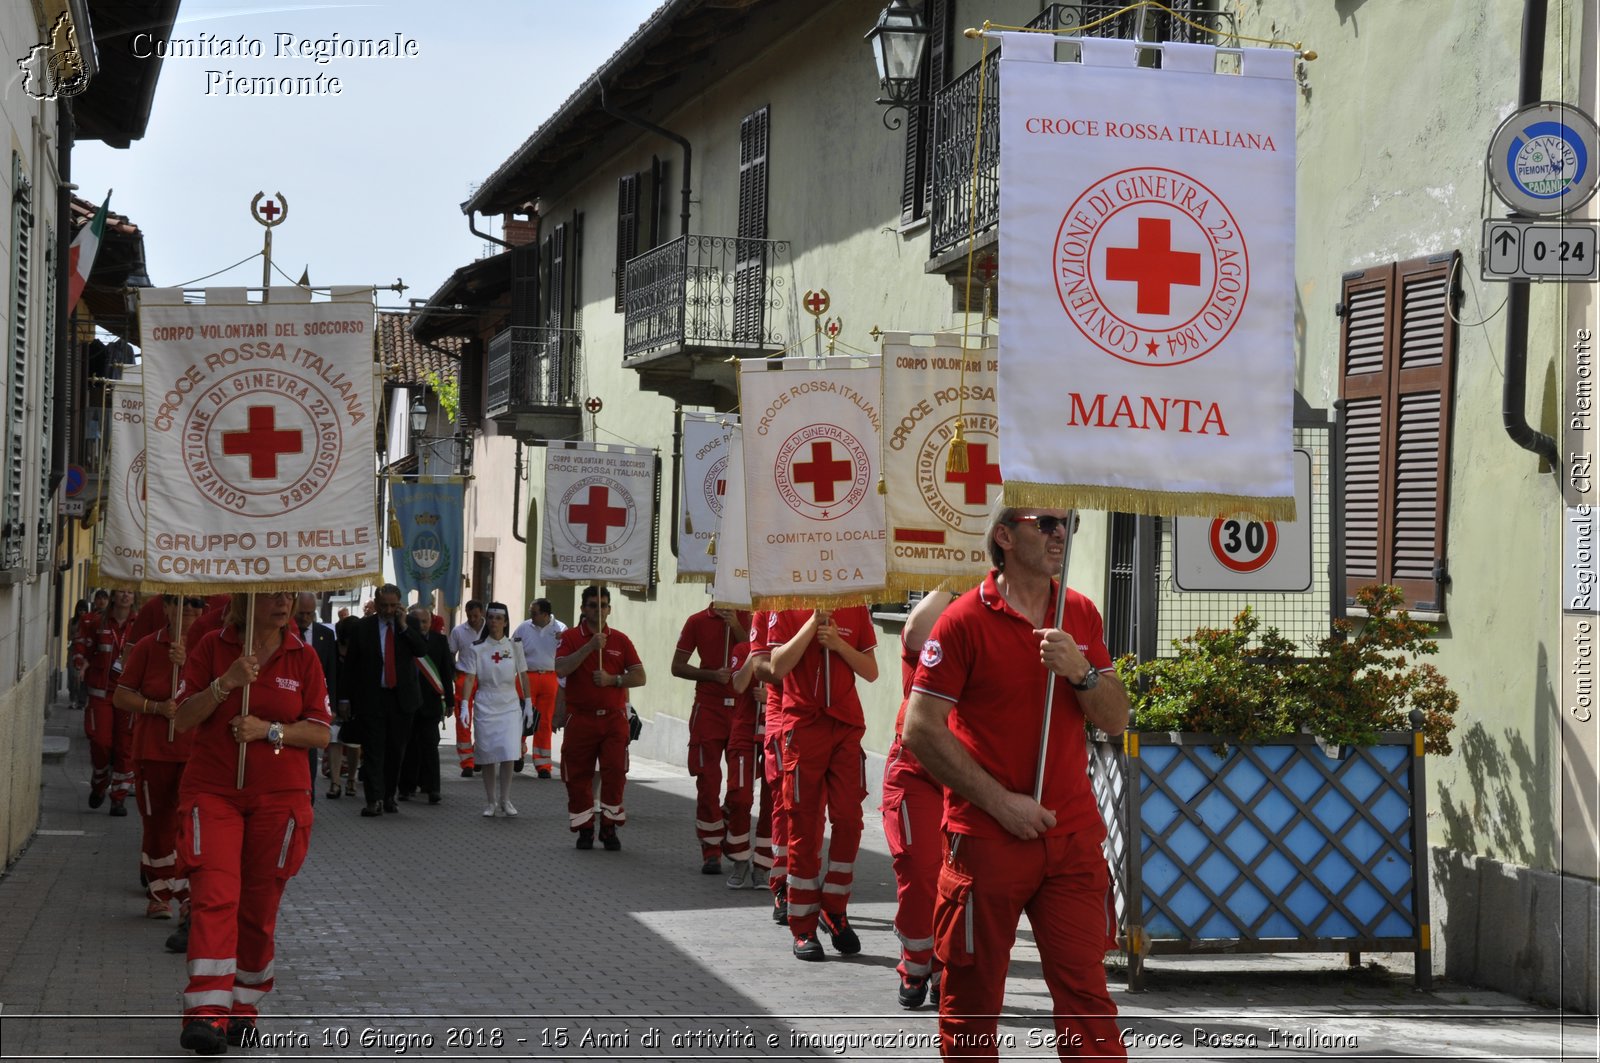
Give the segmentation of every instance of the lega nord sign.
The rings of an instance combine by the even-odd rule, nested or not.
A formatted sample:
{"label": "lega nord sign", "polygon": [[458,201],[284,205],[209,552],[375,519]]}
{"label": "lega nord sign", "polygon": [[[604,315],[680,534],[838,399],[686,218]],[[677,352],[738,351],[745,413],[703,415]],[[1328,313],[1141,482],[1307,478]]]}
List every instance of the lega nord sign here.
{"label": "lega nord sign", "polygon": [[1180,591],[1247,591],[1302,592],[1310,590],[1312,579],[1311,516],[1311,459],[1308,452],[1297,448],[1293,456],[1297,521],[1258,521],[1243,517],[1177,517],[1174,532],[1174,579]]}

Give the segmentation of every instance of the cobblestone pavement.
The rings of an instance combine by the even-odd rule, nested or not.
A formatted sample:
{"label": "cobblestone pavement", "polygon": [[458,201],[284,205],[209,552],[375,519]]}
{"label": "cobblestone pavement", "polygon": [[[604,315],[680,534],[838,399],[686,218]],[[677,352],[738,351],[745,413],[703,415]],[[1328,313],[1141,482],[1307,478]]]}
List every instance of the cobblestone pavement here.
{"label": "cobblestone pavement", "polygon": [[[731,891],[699,870],[691,780],[674,765],[639,760],[630,776],[622,852],[576,851],[566,827],[563,786],[523,773],[512,787],[520,818],[483,819],[481,782],[460,778],[450,748],[442,746],[444,803],[408,802],[398,815],[360,819],[358,800],[318,798],[310,856],[285,895],[278,931],[277,988],[264,1002],[261,1030],[274,1044],[229,1051],[253,1059],[362,1058],[623,1059],[936,1059],[934,1012],[900,1010],[895,998],[892,874],[876,812],[870,812],[851,913],[865,947],[858,957],[803,964],[790,957],[787,934],[770,921],[765,891]],[[139,821],[87,810],[89,767],[77,715],[57,706],[45,730],[72,739],[66,759],[46,763],[39,834],[0,880],[0,1059],[141,1059],[176,1058],[184,959],[161,948],[173,923],[146,919],[137,872]],[[1146,991],[1127,993],[1123,967],[1108,968],[1134,1058],[1596,1060],[1595,1019],[1563,1016],[1504,995],[1436,982],[1430,994],[1412,990],[1408,956],[1387,956],[1350,970],[1341,955],[1157,959],[1148,965]],[[1002,1028],[1004,1059],[1054,1058],[1040,1036],[1052,1026],[1037,956],[1025,925],[1014,954]]]}

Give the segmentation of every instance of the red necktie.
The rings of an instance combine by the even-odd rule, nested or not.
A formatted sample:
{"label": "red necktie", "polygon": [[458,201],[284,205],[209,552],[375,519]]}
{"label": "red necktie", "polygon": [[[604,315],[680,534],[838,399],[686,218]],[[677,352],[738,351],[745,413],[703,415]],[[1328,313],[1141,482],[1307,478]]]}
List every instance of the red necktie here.
{"label": "red necktie", "polygon": [[394,626],[386,624],[386,636],[384,652],[383,683],[384,688],[394,688],[396,684],[395,635]]}

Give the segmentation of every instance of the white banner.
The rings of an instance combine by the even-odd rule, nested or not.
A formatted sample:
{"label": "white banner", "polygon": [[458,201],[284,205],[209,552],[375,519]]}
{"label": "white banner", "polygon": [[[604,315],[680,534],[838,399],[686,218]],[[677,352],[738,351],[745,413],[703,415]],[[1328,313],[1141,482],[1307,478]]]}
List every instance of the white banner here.
{"label": "white banner", "polygon": [[680,497],[677,578],[679,582],[708,582],[714,577],[715,560],[706,552],[722,516],[728,480],[728,455],[725,444],[727,426],[738,421],[734,415],[685,412],[683,416]]}
{"label": "white banner", "polygon": [[171,291],[145,293],[142,310],[148,509],[146,582],[200,592],[344,587],[380,577],[382,545],[376,523],[374,433],[377,420],[372,386],[373,312],[370,289],[358,289],[363,295],[345,301],[244,303],[236,291],[210,291],[206,304],[182,305]]}
{"label": "white banner", "polygon": [[1082,63],[1056,63],[1050,35],[1007,33],[1001,55],[1001,252],[1007,304],[1001,343],[999,402],[1006,498],[1016,504],[1207,516],[1246,511],[1265,519],[1292,519],[1295,107],[1292,52],[1244,48],[1238,74],[1216,74],[1217,48],[1167,43],[1160,68],[1139,67],[1130,41],[1082,39]]}
{"label": "white banner", "polygon": [[101,481],[99,500],[104,520],[97,558],[97,583],[136,590],[144,577],[146,517],[145,445],[143,419],[142,370],[137,367],[125,367],[120,381],[110,386],[109,425],[102,423],[101,430],[110,434],[109,462]]}
{"label": "white banner", "polygon": [[886,596],[884,499],[878,492],[881,422],[881,358],[745,360],[739,364],[751,591],[756,608],[831,607],[880,601]]}
{"label": "white banner", "polygon": [[752,608],[744,479],[744,449],[742,428],[736,423],[729,426],[726,446],[727,462],[725,471],[727,487],[716,535],[715,573],[711,588],[712,605],[747,610]]}
{"label": "white banner", "polygon": [[[883,389],[887,425],[883,435],[882,471],[887,485],[888,585],[893,592],[947,588],[963,590],[981,580],[989,565],[982,540],[988,512],[1000,489],[999,426],[996,398],[997,359],[994,337],[969,336],[964,360],[961,335],[886,333],[883,339]],[[950,469],[951,443],[959,423],[965,444],[966,469]]]}
{"label": "white banner", "polygon": [[645,586],[650,582],[655,478],[654,454],[639,448],[575,442],[551,443],[546,449],[544,510],[541,573],[544,582],[599,583]]}

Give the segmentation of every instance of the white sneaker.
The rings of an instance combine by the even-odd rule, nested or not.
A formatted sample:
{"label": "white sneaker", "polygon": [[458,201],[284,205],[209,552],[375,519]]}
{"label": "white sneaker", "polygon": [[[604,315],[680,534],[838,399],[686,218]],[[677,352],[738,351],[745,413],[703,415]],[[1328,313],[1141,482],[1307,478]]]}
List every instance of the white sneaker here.
{"label": "white sneaker", "polygon": [[763,889],[767,888],[769,883],[769,869],[761,867],[756,867],[753,872],[752,879],[752,888]]}
{"label": "white sneaker", "polygon": [[517,817],[518,811],[510,801],[506,800],[501,804],[501,808],[505,816],[510,817]]}
{"label": "white sneaker", "polygon": [[483,817],[488,818],[493,818],[496,814],[496,807],[493,803],[485,805],[482,814]]}
{"label": "white sneaker", "polygon": [[752,861],[748,860],[733,860],[733,872],[724,884],[726,888],[732,890],[750,889],[751,881]]}

